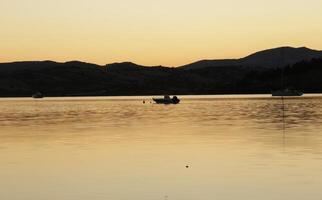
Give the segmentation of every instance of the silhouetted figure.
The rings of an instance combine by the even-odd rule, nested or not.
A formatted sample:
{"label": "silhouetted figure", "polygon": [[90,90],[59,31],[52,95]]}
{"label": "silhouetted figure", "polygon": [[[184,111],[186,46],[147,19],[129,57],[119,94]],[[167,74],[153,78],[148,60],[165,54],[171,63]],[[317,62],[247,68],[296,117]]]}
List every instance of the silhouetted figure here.
{"label": "silhouetted figure", "polygon": [[174,96],[172,99],[173,103],[176,104],[180,102],[180,101],[177,96]]}

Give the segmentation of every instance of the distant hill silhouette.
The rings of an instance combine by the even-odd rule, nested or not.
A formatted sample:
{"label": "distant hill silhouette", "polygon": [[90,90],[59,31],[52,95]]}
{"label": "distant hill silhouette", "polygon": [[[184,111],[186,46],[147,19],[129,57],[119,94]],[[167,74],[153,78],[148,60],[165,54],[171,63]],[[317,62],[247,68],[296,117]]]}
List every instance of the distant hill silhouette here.
{"label": "distant hill silhouette", "polygon": [[322,58],[322,51],[314,50],[304,47],[299,48],[285,47],[278,48],[270,49],[255,53],[243,58],[239,59],[210,60],[204,60],[183,66],[181,68],[188,69],[193,69],[209,67],[228,66],[245,66],[254,67],[269,68],[282,67],[294,64],[301,61],[305,61],[310,60],[313,58]]}
{"label": "distant hill silhouette", "polygon": [[[158,66],[147,67],[128,62],[110,64],[103,66],[76,61],[61,63],[51,61],[0,63],[0,96],[5,97],[30,96],[36,92],[40,92],[47,96],[100,96],[123,95],[152,95],[175,94],[179,95],[188,94],[245,94],[268,93],[281,87],[281,66],[289,65],[284,68],[285,80],[285,86],[294,88],[304,92],[322,92],[322,59],[314,57],[320,57],[320,52],[304,48],[293,48],[285,47],[276,49],[259,52],[239,60],[205,61],[198,62],[192,65],[184,67],[173,68]],[[219,63],[219,65],[213,65],[213,63]]]}
{"label": "distant hill silhouette", "polygon": [[134,63],[130,62],[123,62],[121,63],[117,63],[107,64],[106,67],[109,71],[128,71],[137,70],[152,69],[163,68],[167,68],[163,66],[146,66],[138,65]]}

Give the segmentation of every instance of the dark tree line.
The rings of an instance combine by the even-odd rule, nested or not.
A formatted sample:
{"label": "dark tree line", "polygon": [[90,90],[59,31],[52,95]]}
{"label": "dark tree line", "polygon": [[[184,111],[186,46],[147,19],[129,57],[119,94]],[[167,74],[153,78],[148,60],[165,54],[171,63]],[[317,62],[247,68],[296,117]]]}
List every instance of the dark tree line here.
{"label": "dark tree line", "polygon": [[192,94],[246,94],[269,93],[273,90],[279,89],[283,87],[293,88],[308,93],[322,93],[322,59],[314,59],[310,61],[303,61],[284,68],[269,68],[238,66],[209,67],[205,68],[187,70],[182,68],[150,67],[139,66],[132,63],[124,63],[102,66],[78,62],[59,63],[47,61],[45,62],[24,62],[18,63],[0,64],[0,96],[30,96],[34,93],[40,91],[47,96],[78,96],[109,95],[135,95]]}

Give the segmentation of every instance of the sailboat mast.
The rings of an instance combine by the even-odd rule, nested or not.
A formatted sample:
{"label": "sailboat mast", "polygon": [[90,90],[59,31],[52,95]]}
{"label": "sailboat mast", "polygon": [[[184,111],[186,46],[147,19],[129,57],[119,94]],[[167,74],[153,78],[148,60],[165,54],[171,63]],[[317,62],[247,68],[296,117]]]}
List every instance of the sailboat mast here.
{"label": "sailboat mast", "polygon": [[282,88],[280,89],[284,90],[285,88],[285,82],[284,78],[285,68],[284,64],[286,63],[285,60],[285,52],[283,47],[281,50],[281,61],[282,63],[281,68],[282,66],[281,71],[281,86]]}

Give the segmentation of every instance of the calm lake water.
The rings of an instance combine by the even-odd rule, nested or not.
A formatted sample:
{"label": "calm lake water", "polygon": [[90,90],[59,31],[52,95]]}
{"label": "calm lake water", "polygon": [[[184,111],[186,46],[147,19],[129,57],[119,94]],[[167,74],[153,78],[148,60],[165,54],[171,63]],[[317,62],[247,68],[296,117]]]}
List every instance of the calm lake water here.
{"label": "calm lake water", "polygon": [[273,98],[266,95],[255,96],[207,96],[183,97],[181,104],[166,106],[141,102],[148,97],[82,98],[48,98],[36,100],[26,98],[18,99],[0,99],[0,200],[6,200],[216,200],[321,200],[322,193],[322,96],[314,95],[298,98],[285,98],[284,121],[281,98]]}

